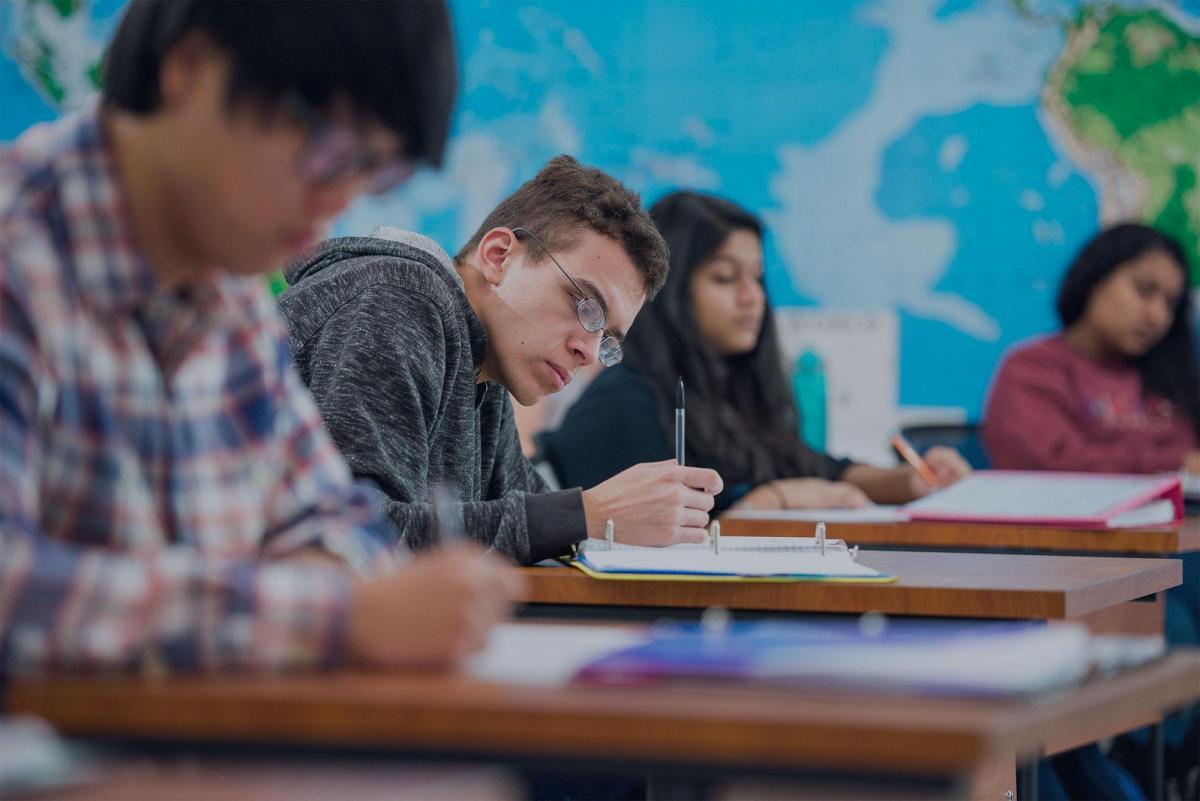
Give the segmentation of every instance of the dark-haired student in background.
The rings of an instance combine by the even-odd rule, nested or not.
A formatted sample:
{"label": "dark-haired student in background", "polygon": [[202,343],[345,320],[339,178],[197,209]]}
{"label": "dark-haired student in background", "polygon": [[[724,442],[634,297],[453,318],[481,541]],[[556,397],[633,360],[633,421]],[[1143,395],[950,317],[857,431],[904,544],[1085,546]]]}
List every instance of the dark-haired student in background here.
{"label": "dark-haired student in background", "polygon": [[56,122],[33,127],[0,154],[0,653],[0,674],[60,669],[303,669],[348,663],[376,667],[450,664],[481,644],[491,623],[504,615],[520,585],[505,561],[478,548],[454,547],[398,568],[380,540],[368,497],[355,486],[293,366],[263,275],[309,241],[358,194],[393,187],[415,163],[441,161],[455,95],[456,56],[445,3],[178,2],[129,3],[105,59],[102,101]]}
{"label": "dark-haired student in background", "polygon": [[[675,192],[656,203],[649,212],[669,246],[671,267],[664,289],[644,310],[625,341],[626,362],[598,376],[568,413],[560,429],[545,435],[553,463],[564,484],[590,485],[637,463],[671,458],[676,381],[682,376],[687,392],[687,462],[717,469],[727,486],[717,499],[716,512],[735,505],[750,508],[852,507],[873,503],[903,503],[929,492],[929,488],[910,467],[881,468],[836,458],[808,447],[798,436],[797,415],[763,281],[762,224],[754,215],[725,199],[692,192]],[[924,456],[942,483],[952,483],[970,471],[965,461],[952,449],[932,448]]]}
{"label": "dark-haired student in background", "polygon": [[1063,278],[1056,305],[1062,331],[1016,348],[1005,358],[993,382],[984,417],[982,437],[996,468],[1037,469],[1148,473],[1186,468],[1200,473],[1200,376],[1192,329],[1192,306],[1186,257],[1179,243],[1149,226],[1124,223],[1102,232],[1083,248]]}
{"label": "dark-haired student in background", "polygon": [[[1005,358],[994,379],[984,414],[983,437],[991,460],[997,468],[1139,473],[1200,469],[1200,372],[1192,329],[1194,323],[1187,257],[1176,240],[1144,224],[1119,224],[1100,233],[1082,248],[1063,278],[1055,307],[1063,330],[1015,349]],[[1180,645],[1200,642],[1200,553],[1183,554],[1184,582],[1168,592],[1165,617],[1167,641]],[[1199,776],[1200,740],[1194,714],[1168,719],[1168,771],[1186,797],[1194,798]]]}

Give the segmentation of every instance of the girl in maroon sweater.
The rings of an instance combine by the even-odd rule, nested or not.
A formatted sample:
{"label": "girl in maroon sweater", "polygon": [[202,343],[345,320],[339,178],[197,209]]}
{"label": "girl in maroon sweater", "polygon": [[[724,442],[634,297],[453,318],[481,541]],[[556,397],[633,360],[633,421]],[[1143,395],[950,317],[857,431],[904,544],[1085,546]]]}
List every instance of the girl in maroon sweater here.
{"label": "girl in maroon sweater", "polygon": [[[995,378],[986,407],[982,434],[992,465],[998,468],[1147,473],[1180,469],[1200,472],[1200,376],[1192,330],[1192,306],[1186,257],[1178,242],[1148,226],[1124,223],[1105,230],[1083,248],[1063,278],[1056,305],[1062,331],[1016,348],[1003,362]],[[1167,591],[1164,632],[1171,645],[1200,643],[1200,554],[1183,554],[1184,584]],[[1182,797],[1195,798],[1199,731],[1194,707],[1166,721],[1166,774]],[[1092,746],[1055,758],[1055,770],[1073,797],[1096,797],[1116,791],[1108,764]],[[1118,739],[1111,754],[1149,786],[1148,742],[1143,732]],[[1109,777],[1097,785],[1090,777]]]}
{"label": "girl in maroon sweater", "polygon": [[983,439],[995,468],[1150,473],[1186,468],[1200,473],[1200,376],[1192,331],[1192,306],[1186,257],[1178,242],[1148,226],[1122,223],[1103,232],[1085,246],[1066,273],[1056,306],[1063,331],[1019,347],[1007,356],[996,375],[984,415]]}

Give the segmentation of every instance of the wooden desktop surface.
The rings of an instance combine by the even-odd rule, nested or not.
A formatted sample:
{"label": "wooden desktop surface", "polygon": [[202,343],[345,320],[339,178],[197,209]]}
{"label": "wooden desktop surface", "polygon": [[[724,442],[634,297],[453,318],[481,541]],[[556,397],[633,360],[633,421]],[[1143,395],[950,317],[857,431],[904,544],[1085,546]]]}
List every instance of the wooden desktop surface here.
{"label": "wooden desktop surface", "polygon": [[358,801],[426,801],[516,801],[521,798],[517,781],[500,768],[463,765],[418,766],[324,756],[316,759],[213,756],[187,752],[176,754],[101,754],[98,764],[88,771],[81,782],[52,789],[42,787],[25,793],[4,794],[5,801],[281,801],[327,801],[352,798]]}
{"label": "wooden desktop surface", "polygon": [[725,685],[645,687],[520,686],[455,675],[420,673],[312,675],[308,676],[139,679],[97,676],[15,680],[6,690],[7,712],[39,714],[67,735],[86,737],[380,749],[412,753],[434,752],[491,758],[544,756],[598,760],[605,763],[702,765],[715,768],[866,771],[928,776],[965,774],[1001,754],[1029,757],[1053,742],[1085,742],[1181,705],[1200,695],[1194,679],[1200,669],[1200,652],[1194,649],[1174,653],[1158,662],[1039,698],[998,700],[873,695],[869,693]]}
{"label": "wooden desktop surface", "polygon": [[[1080,553],[1166,555],[1200,551],[1200,516],[1189,516],[1178,526],[1157,528],[1098,531],[1004,524],[909,521],[884,523],[827,523],[827,536],[844,539],[851,544],[964,549],[997,549],[1076,552]],[[746,517],[733,510],[720,517],[722,534],[736,536],[813,536],[815,523],[777,518]]]}
{"label": "wooden desktop surface", "polygon": [[[531,604],[680,608],[701,609],[713,606],[744,610],[816,613],[861,613],[872,611],[898,615],[1027,619],[1084,618],[1160,592],[1181,583],[1182,564],[1175,559],[934,552],[860,551],[857,562],[900,577],[895,583],[845,583],[791,582],[777,583],[594,579],[571,567],[524,567],[528,588],[524,601]],[[1153,609],[1154,600],[1134,604]]]}

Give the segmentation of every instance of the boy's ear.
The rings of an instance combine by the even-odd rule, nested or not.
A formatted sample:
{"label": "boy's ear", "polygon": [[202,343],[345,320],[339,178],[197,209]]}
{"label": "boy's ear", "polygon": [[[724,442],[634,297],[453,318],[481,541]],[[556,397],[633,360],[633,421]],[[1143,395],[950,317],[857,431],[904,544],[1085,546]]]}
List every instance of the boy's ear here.
{"label": "boy's ear", "polygon": [[490,230],[483,236],[477,248],[476,255],[477,267],[487,282],[493,286],[499,286],[506,276],[519,246],[519,242],[516,235],[510,228],[498,227]]}

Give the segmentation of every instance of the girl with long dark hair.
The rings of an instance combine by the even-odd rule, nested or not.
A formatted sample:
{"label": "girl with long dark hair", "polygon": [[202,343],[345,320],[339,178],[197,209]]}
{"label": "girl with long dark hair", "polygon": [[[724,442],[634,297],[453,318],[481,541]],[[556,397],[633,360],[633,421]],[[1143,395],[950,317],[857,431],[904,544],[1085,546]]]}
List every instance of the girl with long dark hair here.
{"label": "girl with long dark hair", "polygon": [[[569,412],[561,428],[545,437],[550,457],[565,485],[588,485],[636,463],[670,458],[676,386],[681,376],[687,392],[687,463],[714,468],[722,475],[726,488],[715,504],[718,512],[735,504],[753,508],[854,507],[870,502],[903,503],[930,490],[911,468],[879,468],[838,459],[808,447],[799,437],[797,413],[763,282],[763,225],[754,215],[725,199],[692,192],[675,192],[656,203],[649,212],[670,247],[670,273],[661,293],[643,309],[624,342],[625,362],[599,376]],[[967,464],[950,448],[933,448],[924,456],[943,485],[968,473]]]}
{"label": "girl with long dark hair", "polygon": [[1080,251],[1063,279],[1056,304],[1062,331],[1019,347],[1006,358],[995,377],[985,413],[983,435],[992,463],[1001,468],[1147,473],[1184,468],[1200,473],[1200,375],[1192,327],[1192,303],[1186,254],[1176,241],[1151,227],[1138,224],[1120,224],[1101,232]]}

